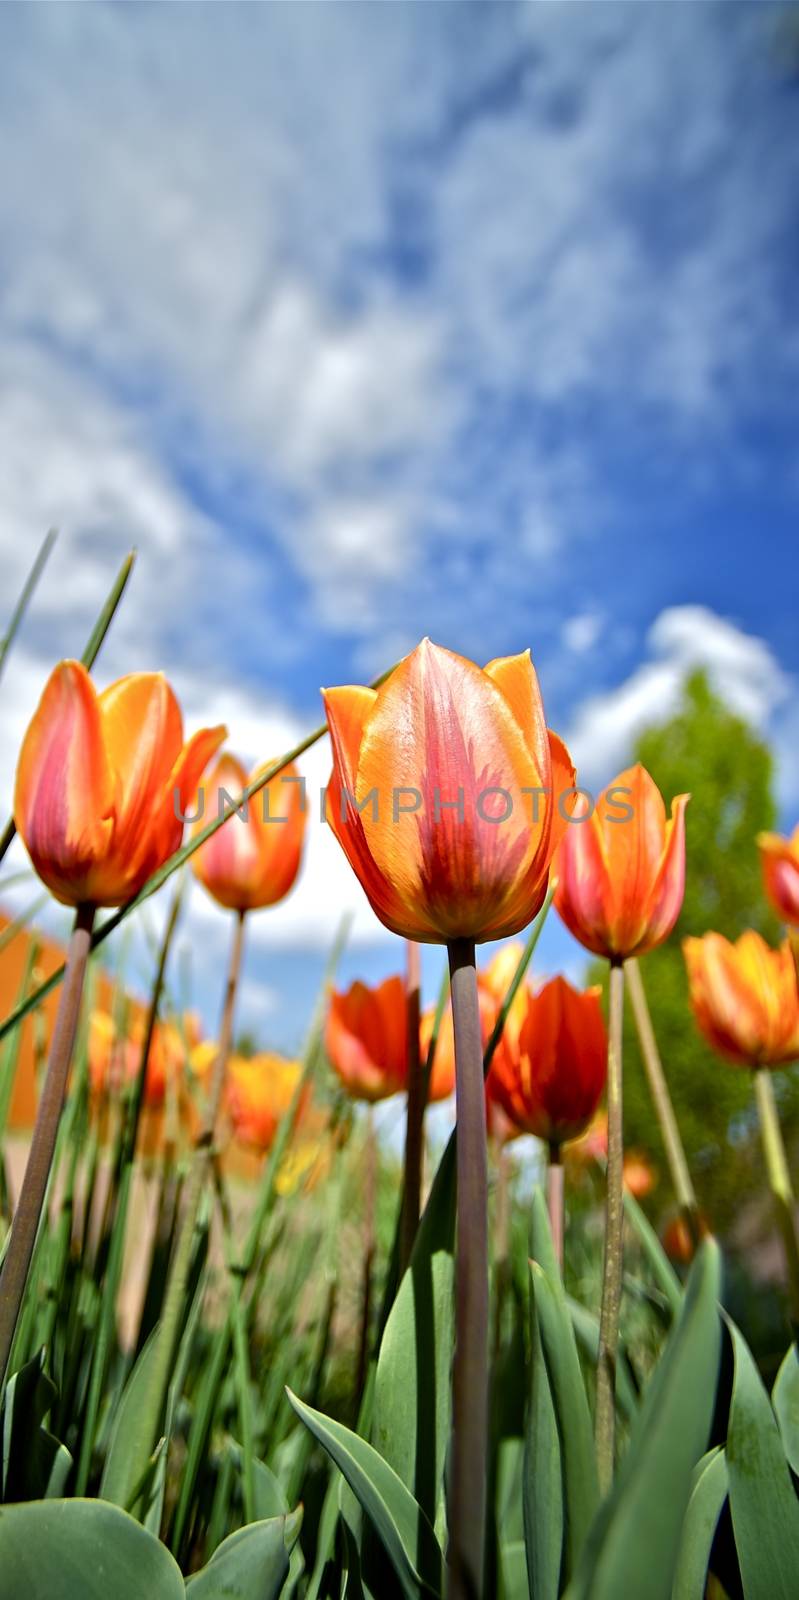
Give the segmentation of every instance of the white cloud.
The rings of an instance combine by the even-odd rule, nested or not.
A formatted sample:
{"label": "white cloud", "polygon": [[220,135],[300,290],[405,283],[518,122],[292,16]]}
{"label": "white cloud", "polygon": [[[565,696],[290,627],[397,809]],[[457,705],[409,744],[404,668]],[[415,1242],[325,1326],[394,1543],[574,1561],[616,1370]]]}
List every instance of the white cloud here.
{"label": "white cloud", "polygon": [[636,736],[649,725],[665,718],[675,709],[685,677],[693,668],[705,668],[715,691],[736,711],[762,732],[768,733],[774,714],[787,704],[796,704],[799,687],[783,670],[765,641],[748,635],[704,606],[690,605],[664,609],[653,623],[645,639],[648,656],[623,683],[608,691],[590,697],[579,706],[566,737],[582,782],[601,788],[629,761]]}
{"label": "white cloud", "polygon": [[567,650],[577,655],[585,654],[592,649],[597,642],[603,630],[605,620],[602,614],[597,612],[581,612],[565,620],[561,628],[561,640]]}

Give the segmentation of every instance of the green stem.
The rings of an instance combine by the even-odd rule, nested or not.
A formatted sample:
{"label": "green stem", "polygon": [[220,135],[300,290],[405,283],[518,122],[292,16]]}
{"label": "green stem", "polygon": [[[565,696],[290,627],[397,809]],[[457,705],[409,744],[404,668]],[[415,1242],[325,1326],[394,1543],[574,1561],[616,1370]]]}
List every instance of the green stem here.
{"label": "green stem", "polygon": [[407,966],[406,1002],[407,1018],[407,1097],[400,1249],[400,1276],[404,1272],[409,1262],[419,1222],[421,1199],[421,1182],[425,1105],[427,1085],[420,1060],[419,1036],[420,1022],[420,951],[418,943],[408,940],[406,944]]}
{"label": "green stem", "polygon": [[360,1330],[354,1392],[354,1413],[358,1413],[365,1389],[370,1355],[374,1265],[376,1245],[375,1215],[378,1161],[373,1109],[369,1104],[367,1114],[363,1167],[364,1192],[363,1197],[363,1232],[362,1253],[363,1267]]}
{"label": "green stem", "polygon": [[773,1194],[776,1217],[784,1247],[788,1281],[790,1314],[794,1330],[799,1331],[799,1243],[797,1239],[796,1204],[777,1110],[771,1073],[768,1069],[760,1068],[753,1073],[763,1146],[771,1189]]}
{"label": "green stem", "polygon": [[76,1034],[94,914],[94,907],[81,905],[77,909],[67,957],[65,980],[52,1040],[47,1074],[40,1101],[28,1160],[0,1278],[0,1386],[4,1382],[44,1204]]}
{"label": "green stem", "polygon": [[454,939],[448,946],[456,1060],[457,1174],[456,1338],[453,1368],[453,1414],[450,1458],[448,1600],[479,1600],[483,1593],[488,1415],[488,1311],[487,1152],[483,1062],[474,941]]}
{"label": "green stem", "polygon": [[647,1079],[659,1124],[676,1198],[694,1248],[700,1243],[702,1229],[698,1204],[655,1036],[638,961],[634,958],[625,962],[625,973]]}
{"label": "green stem", "polygon": [[605,1240],[597,1372],[595,1431],[598,1472],[601,1492],[606,1495],[612,1483],[614,1458],[615,1416],[615,1387],[623,1264],[623,1144],[622,1121],[622,1050],[624,970],[620,962],[614,959],[610,968],[607,1095],[608,1119],[608,1144]]}
{"label": "green stem", "polygon": [[560,1270],[563,1271],[564,1244],[564,1171],[562,1162],[560,1145],[552,1142],[549,1147],[549,1155],[547,1177],[547,1196],[549,1219],[553,1245]]}
{"label": "green stem", "polygon": [[200,1129],[196,1138],[184,1187],[181,1212],[163,1304],[158,1342],[158,1354],[144,1401],[145,1416],[139,1433],[148,1457],[157,1440],[173,1355],[185,1310],[187,1289],[195,1231],[204,1187],[211,1166],[214,1137],[225,1081],[232,1040],[235,1000],[242,959],[245,913],[240,911],[236,917],[220,1031],[219,1046]]}

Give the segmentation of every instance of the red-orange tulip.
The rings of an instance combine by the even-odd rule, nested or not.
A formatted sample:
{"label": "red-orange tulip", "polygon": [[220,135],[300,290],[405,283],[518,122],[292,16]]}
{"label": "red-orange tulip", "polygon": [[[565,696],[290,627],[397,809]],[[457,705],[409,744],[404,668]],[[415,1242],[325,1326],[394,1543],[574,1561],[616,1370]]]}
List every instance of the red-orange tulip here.
{"label": "red-orange tulip", "polygon": [[570,813],[574,772],[563,743],[547,730],[536,676],[528,653],[491,662],[485,669],[425,640],[395,669],[381,688],[343,687],[323,691],[335,763],[327,795],[330,822],[377,915],[394,933],[423,942],[446,942],[460,937],[488,941],[516,932],[532,920],[544,900],[551,859]]}
{"label": "red-orange tulip", "polygon": [[671,819],[667,821],[662,796],[647,771],[639,764],[619,774],[600,797],[590,815],[569,825],[559,850],[555,869],[558,881],[554,904],[567,927],[586,949],[616,961],[647,952],[664,941],[674,927],[683,901],[685,868],[684,813],[689,796],[681,795],[673,800]]}
{"label": "red-orange tulip", "polygon": [[766,894],[780,918],[789,926],[799,928],[799,824],[790,839],[771,833],[761,833],[757,839]]}
{"label": "red-orange tulip", "polygon": [[600,1002],[600,989],[577,991],[562,977],[555,977],[536,993],[526,990],[524,1015],[518,1034],[518,1048],[502,1051],[495,1059],[489,1079],[489,1091],[518,1129],[557,1145],[580,1136],[593,1118],[606,1083],[607,1043]]}
{"label": "red-orange tulip", "polygon": [[[407,988],[403,976],[387,978],[374,989],[356,980],[346,992],[332,992],[326,1028],[326,1047],[331,1062],[348,1094],[353,1098],[374,1103],[407,1089]],[[431,1101],[446,1098],[454,1088],[454,1059],[450,1061],[445,1048],[439,1053],[438,1045],[428,1096]],[[432,1026],[432,1013],[426,1013],[420,1024],[420,1056],[425,1061]]]}
{"label": "red-orange tulip", "polygon": [[[246,804],[242,812],[231,812],[230,818],[191,858],[193,872],[217,902],[230,909],[246,911],[277,903],[290,892],[299,871],[306,819],[297,768],[292,763]],[[239,760],[226,752],[202,787],[205,803],[202,815],[193,826],[193,833],[200,831],[217,815],[220,804],[229,810],[237,797],[264,767],[258,768],[249,778]]]}
{"label": "red-orange tulip", "polygon": [[799,992],[792,953],[787,941],[776,950],[769,947],[758,933],[749,929],[733,944],[716,932],[683,941],[692,1005],[699,1028],[713,1048],[733,1062],[753,1068],[786,1064],[799,1058]]}
{"label": "red-orange tulip", "polygon": [[[97,1095],[118,1091],[131,1083],[138,1074],[144,1038],[144,1019],[138,1016],[124,1037],[119,1037],[114,1019],[108,1012],[95,1009],[90,1016],[88,1050],[89,1081],[93,1092]],[[156,1109],[164,1103],[168,1082],[176,1084],[182,1076],[193,1047],[200,1036],[198,1024],[194,1015],[186,1015],[183,1029],[173,1022],[156,1023],[149,1053],[145,1078],[144,1099],[146,1105]]]}
{"label": "red-orange tulip", "polygon": [[52,672],[22,745],[17,770],[14,811],[15,823],[40,877],[60,902],[114,907],[129,900],[180,845],[183,831],[182,815],[195,791],[202,772],[226,735],[224,727],[201,730],[184,746],[182,718],[178,702],[164,675],[144,673],[124,677],[99,694],[81,663],[64,660]]}
{"label": "red-orange tulip", "polygon": [[232,1056],[228,1064],[227,1105],[235,1133],[244,1142],[266,1151],[271,1146],[279,1123],[292,1104],[302,1073],[301,1063],[270,1053],[265,1053],[248,1058]]}

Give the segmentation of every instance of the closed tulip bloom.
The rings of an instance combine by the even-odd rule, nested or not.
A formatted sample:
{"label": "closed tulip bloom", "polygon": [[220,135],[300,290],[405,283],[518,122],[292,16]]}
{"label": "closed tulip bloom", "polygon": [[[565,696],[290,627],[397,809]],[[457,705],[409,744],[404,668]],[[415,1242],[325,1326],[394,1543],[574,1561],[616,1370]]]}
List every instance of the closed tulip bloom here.
{"label": "closed tulip bloom", "polygon": [[228,1067],[227,1105],[234,1131],[239,1139],[264,1151],[270,1148],[280,1122],[291,1106],[302,1075],[302,1064],[273,1053],[264,1053],[248,1058],[231,1056]]}
{"label": "closed tulip bloom", "polygon": [[180,846],[183,830],[182,814],[193,795],[203,771],[225,736],[225,727],[203,729],[184,744],[181,710],[171,688],[161,673],[127,675],[98,694],[85,668],[77,661],[63,661],[53,671],[23,741],[16,774],[14,820],[38,874],[58,900],[73,905],[118,906],[133,897],[148,879]]}
{"label": "closed tulip bloom", "polygon": [[331,995],[326,1028],[326,1047],[329,1058],[344,1088],[351,1098],[375,1103],[407,1088],[407,1011],[406,984],[401,976],[387,978],[374,989],[357,980],[344,992],[334,991]]}
{"label": "closed tulip bloom", "polygon": [[616,961],[643,954],[661,944],[673,929],[683,901],[685,873],[684,811],[690,796],[680,795],[673,800],[671,817],[667,820],[663,798],[648,772],[639,764],[619,774],[601,795],[589,817],[570,824],[557,855],[556,870],[558,882],[554,903],[567,928],[587,950]]}
{"label": "closed tulip bloom", "polygon": [[518,1051],[506,1051],[497,1059],[489,1078],[490,1092],[520,1132],[530,1133],[556,1146],[580,1136],[586,1130],[597,1109],[606,1081],[607,1043],[600,1002],[600,989],[577,991],[562,977],[556,977],[535,993],[527,990],[525,1013],[519,1034]]}
{"label": "closed tulip bloom", "polygon": [[381,688],[343,687],[323,691],[333,750],[333,772],[328,790],[328,818],[379,919],[396,934],[426,943],[458,939],[491,940],[515,933],[530,922],[544,900],[551,859],[568,818],[574,771],[563,743],[547,730],[537,681],[529,653],[491,661],[485,669],[425,640],[395,669]]}
{"label": "closed tulip bloom", "polygon": [[761,833],[757,838],[765,891],[773,907],[783,922],[792,927],[799,928],[799,824],[789,839],[774,833]]}
{"label": "closed tulip bloom", "polygon": [[712,1047],[735,1064],[752,1068],[776,1066],[799,1059],[799,993],[791,948],[787,941],[776,950],[767,945],[758,933],[749,929],[733,944],[716,932],[683,941],[692,1005],[699,1028]]}
{"label": "closed tulip bloom", "polygon": [[192,856],[192,870],[219,905],[242,912],[277,903],[285,897],[294,884],[300,866],[306,818],[297,768],[290,764],[237,813],[231,809],[239,794],[264,770],[263,765],[249,776],[239,761],[228,752],[222,756],[202,788],[205,803],[202,814],[194,825],[193,834],[202,830],[218,813],[220,806],[231,811],[230,818]]}

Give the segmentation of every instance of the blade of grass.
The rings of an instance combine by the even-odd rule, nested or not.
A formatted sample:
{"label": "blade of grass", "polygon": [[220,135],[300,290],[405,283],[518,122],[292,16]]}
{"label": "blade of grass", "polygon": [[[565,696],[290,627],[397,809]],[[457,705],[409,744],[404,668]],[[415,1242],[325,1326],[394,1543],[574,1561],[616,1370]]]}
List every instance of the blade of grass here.
{"label": "blade of grass", "polygon": [[38,551],[13,612],[5,634],[0,642],[0,675],[2,675],[8,655],[33,594],[48,560],[58,535],[58,530],[52,526],[48,531]]}

